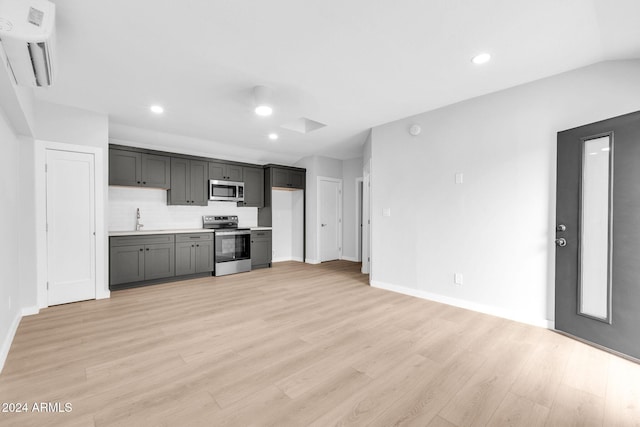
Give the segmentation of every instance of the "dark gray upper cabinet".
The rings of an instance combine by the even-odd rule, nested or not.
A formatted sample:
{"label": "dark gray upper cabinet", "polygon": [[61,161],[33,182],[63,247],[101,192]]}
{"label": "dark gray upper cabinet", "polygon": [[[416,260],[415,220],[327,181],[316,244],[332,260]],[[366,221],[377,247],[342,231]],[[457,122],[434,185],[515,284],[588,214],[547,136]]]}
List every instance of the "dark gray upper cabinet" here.
{"label": "dark gray upper cabinet", "polygon": [[166,189],[170,188],[170,157],[142,153],[141,159],[142,185],[150,187],[162,188]]}
{"label": "dark gray upper cabinet", "polygon": [[168,193],[167,202],[170,205],[193,205],[206,206],[208,202],[207,191],[207,177],[208,173],[207,166],[207,162],[174,157],[171,157],[171,188]]}
{"label": "dark gray upper cabinet", "polygon": [[190,163],[188,159],[178,158],[171,158],[171,188],[168,192],[167,200],[167,204],[172,205],[189,205],[191,193],[190,188],[191,181],[190,176]]}
{"label": "dark gray upper cabinet", "polygon": [[270,267],[272,262],[272,230],[251,230],[251,259],[252,269]]}
{"label": "dark gray upper cabinet", "polygon": [[294,170],[275,167],[271,167],[272,181],[271,187],[305,189],[305,172]]}
{"label": "dark gray upper cabinet", "polygon": [[123,150],[113,149],[109,149],[109,184],[114,185],[151,187],[168,189],[170,186],[170,157]]}
{"label": "dark gray upper cabinet", "polygon": [[191,193],[191,205],[207,206],[208,202],[208,162],[202,161],[190,160],[190,177],[191,181],[190,185]]}
{"label": "dark gray upper cabinet", "polygon": [[228,163],[220,162],[209,162],[209,179],[218,180],[223,180],[243,182],[243,167],[238,165]]}
{"label": "dark gray upper cabinet", "polygon": [[244,185],[244,202],[238,202],[238,206],[255,207],[264,208],[264,168],[244,167],[243,169]]}
{"label": "dark gray upper cabinet", "polygon": [[110,149],[109,152],[109,184],[112,185],[135,186],[141,185],[141,179],[142,175],[141,168],[141,153]]}

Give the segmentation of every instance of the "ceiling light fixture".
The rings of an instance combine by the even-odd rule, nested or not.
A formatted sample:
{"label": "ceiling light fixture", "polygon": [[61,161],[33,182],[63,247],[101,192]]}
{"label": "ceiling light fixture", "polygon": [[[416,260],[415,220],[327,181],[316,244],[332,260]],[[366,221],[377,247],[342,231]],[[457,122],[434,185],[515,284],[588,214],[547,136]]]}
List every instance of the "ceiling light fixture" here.
{"label": "ceiling light fixture", "polygon": [[150,108],[151,111],[156,114],[161,114],[164,112],[164,108],[162,106],[158,105],[152,105]]}
{"label": "ceiling light fixture", "polygon": [[480,53],[472,58],[472,62],[475,64],[479,65],[484,64],[490,61],[491,57],[492,56],[488,53]]}
{"label": "ceiling light fixture", "polygon": [[274,133],[270,133],[268,136],[269,139],[272,140],[277,140],[279,136],[277,135],[279,134]]}
{"label": "ceiling light fixture", "polygon": [[271,95],[271,91],[268,87],[264,86],[255,86],[253,89],[253,96],[255,108],[255,113],[260,116],[269,116],[273,113],[273,109],[271,105],[270,99]]}

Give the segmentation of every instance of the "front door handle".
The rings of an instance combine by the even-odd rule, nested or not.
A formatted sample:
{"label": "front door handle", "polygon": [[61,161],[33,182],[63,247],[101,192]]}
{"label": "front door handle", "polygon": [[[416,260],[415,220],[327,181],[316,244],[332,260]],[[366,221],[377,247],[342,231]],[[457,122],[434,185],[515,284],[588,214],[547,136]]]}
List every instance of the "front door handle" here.
{"label": "front door handle", "polygon": [[567,245],[567,242],[565,238],[559,238],[555,240],[556,245],[560,247],[563,247]]}

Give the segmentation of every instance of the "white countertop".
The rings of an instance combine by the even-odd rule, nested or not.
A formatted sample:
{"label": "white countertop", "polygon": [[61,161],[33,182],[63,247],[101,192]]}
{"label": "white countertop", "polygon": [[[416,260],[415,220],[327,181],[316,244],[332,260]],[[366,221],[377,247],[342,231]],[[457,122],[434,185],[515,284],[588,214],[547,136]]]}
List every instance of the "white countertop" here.
{"label": "white countertop", "polygon": [[198,229],[176,229],[154,230],[148,230],[134,231],[136,230],[128,231],[110,231],[108,236],[118,236],[141,235],[166,234],[194,233],[212,233],[215,231],[212,229],[204,229],[200,228]]}
{"label": "white countertop", "polygon": [[[131,236],[142,235],[165,234],[170,234],[193,233],[212,233],[216,230],[212,229],[175,229],[153,230],[145,230],[137,231],[133,230],[129,231],[110,231],[108,236]],[[249,228],[252,230],[272,230],[272,227],[258,226],[260,227],[238,227],[241,228]]]}

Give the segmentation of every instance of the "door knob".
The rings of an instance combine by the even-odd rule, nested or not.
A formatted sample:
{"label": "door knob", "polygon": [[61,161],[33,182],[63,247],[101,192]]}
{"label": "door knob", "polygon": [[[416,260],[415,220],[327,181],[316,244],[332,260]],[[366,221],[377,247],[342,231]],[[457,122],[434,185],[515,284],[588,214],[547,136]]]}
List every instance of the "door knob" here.
{"label": "door knob", "polygon": [[567,245],[567,242],[565,238],[559,238],[555,240],[556,245],[560,247],[563,247]]}
{"label": "door knob", "polygon": [[561,232],[567,231],[566,230],[566,225],[562,224],[560,224],[556,226],[556,231]]}
{"label": "door knob", "polygon": [[324,227],[328,224],[321,224],[322,227]]}

